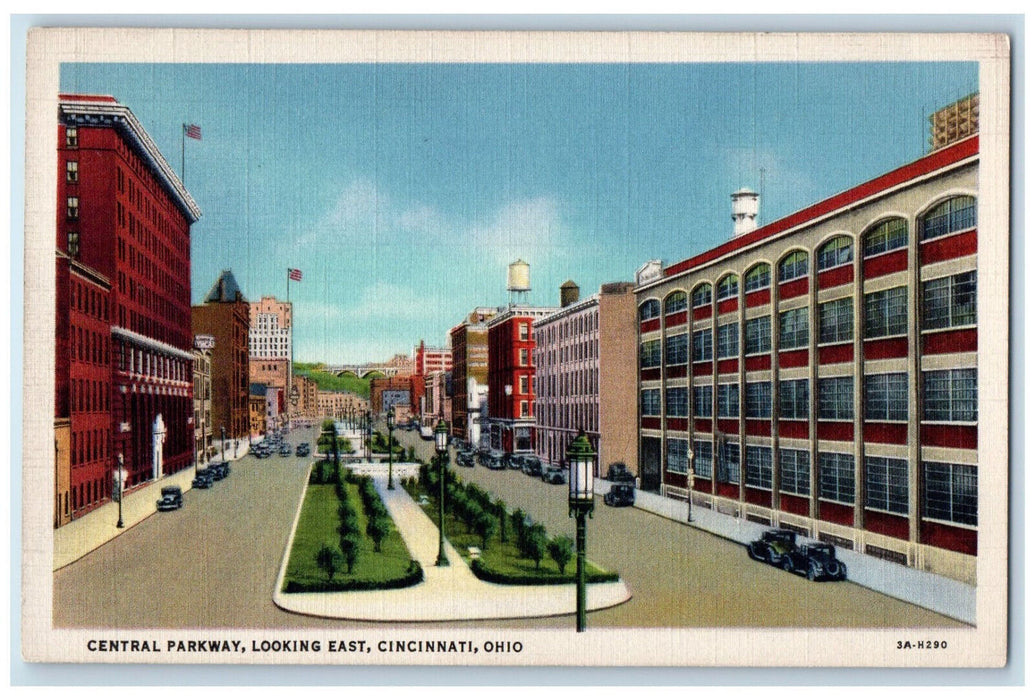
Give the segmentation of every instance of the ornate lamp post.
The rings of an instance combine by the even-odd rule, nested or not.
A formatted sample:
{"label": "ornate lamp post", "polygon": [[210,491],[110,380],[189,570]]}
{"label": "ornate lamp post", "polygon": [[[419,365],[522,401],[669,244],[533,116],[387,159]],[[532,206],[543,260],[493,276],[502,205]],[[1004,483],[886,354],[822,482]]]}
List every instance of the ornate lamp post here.
{"label": "ornate lamp post", "polygon": [[118,508],[118,519],[116,527],[120,529],[124,527],[122,507],[124,478],[123,474],[124,460],[124,455],[120,452],[117,456],[118,469],[116,478],[115,491],[117,496]]}
{"label": "ornate lamp post", "polygon": [[435,446],[439,463],[439,488],[438,511],[439,539],[439,547],[436,566],[450,566],[445,554],[444,535],[444,519],[445,479],[449,463],[448,444],[448,436],[449,430],[445,420],[441,417],[435,429]]}
{"label": "ornate lamp post", "polygon": [[387,490],[394,490],[393,478],[392,475],[393,459],[394,455],[392,435],[395,424],[394,421],[394,410],[390,407],[386,413],[386,420],[388,432],[389,472]]}
{"label": "ornate lamp post", "polygon": [[594,453],[590,442],[584,431],[580,430],[579,434],[572,442],[567,451],[569,474],[569,517],[576,517],[576,630],[581,633],[586,627],[586,588],[585,573],[586,521],[587,515],[591,516],[594,505]]}
{"label": "ornate lamp post", "polygon": [[225,430],[225,426],[221,426],[221,461],[225,463],[225,443],[226,439],[225,436],[226,432]]}

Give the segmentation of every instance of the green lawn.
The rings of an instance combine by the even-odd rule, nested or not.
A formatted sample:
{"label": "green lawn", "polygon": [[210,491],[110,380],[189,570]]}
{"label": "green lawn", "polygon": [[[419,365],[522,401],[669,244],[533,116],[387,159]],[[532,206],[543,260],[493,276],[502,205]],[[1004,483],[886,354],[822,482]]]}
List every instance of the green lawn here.
{"label": "green lawn", "polygon": [[293,368],[295,374],[307,377],[317,382],[319,390],[344,392],[350,392],[365,398],[369,398],[370,392],[369,379],[363,379],[349,375],[340,377],[325,371],[317,365],[302,363],[294,363]]}
{"label": "green lawn", "polygon": [[351,575],[347,574],[344,564],[329,583],[326,572],[316,565],[316,554],[324,543],[338,549],[338,502],[333,485],[308,485],[290,554],[284,581],[284,592],[290,592],[395,588],[421,581],[419,565],[411,566],[411,556],[395,525],[382,542],[382,552],[375,552],[373,541],[365,535],[367,521],[356,484],[346,484],[348,498],[358,515],[360,533],[362,537],[359,554]]}

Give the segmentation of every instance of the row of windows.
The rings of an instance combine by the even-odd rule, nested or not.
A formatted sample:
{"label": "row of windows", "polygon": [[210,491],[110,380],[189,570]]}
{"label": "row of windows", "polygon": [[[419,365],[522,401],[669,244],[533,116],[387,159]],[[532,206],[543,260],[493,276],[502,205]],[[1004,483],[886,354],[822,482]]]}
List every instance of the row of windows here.
{"label": "row of windows", "polygon": [[71,353],[73,359],[78,361],[102,365],[110,365],[110,338],[105,334],[99,333],[80,327],[73,326],[70,330],[74,342]]}
{"label": "row of windows", "polygon": [[70,383],[71,394],[70,399],[72,411],[78,412],[110,411],[110,388],[108,384],[100,380],[82,379],[73,379]]}
{"label": "row of windows", "polygon": [[[920,240],[925,240],[975,227],[976,219],[976,198],[968,196],[957,196],[944,201],[923,215],[919,221]],[[905,247],[908,243],[908,224],[904,218],[890,218],[870,227],[861,238],[864,257],[869,257]],[[843,234],[825,242],[818,250],[816,256],[817,270],[821,271],[848,263],[853,260],[852,238]],[[809,268],[809,254],[803,250],[789,252],[777,265],[779,282],[783,282],[807,276]],[[744,292],[748,292],[768,287],[770,282],[770,264],[762,262],[750,267],[745,274]],[[717,282],[716,299],[720,300],[737,296],[737,276],[731,272]],[[713,299],[711,283],[702,283],[691,292],[691,302],[694,307],[709,305]],[[665,299],[665,313],[672,313],[686,308],[686,292],[677,291]],[[640,305],[640,320],[646,320],[660,316],[661,304],[652,298]]]}
{"label": "row of windows", "polygon": [[[935,422],[960,422],[969,423],[977,421],[977,369],[955,369],[922,372],[922,403],[924,420]],[[863,379],[864,401],[864,418],[876,421],[906,421],[908,417],[908,382],[906,373],[868,374]],[[854,381],[852,376],[822,377],[817,382],[817,419],[848,421],[854,418]],[[665,417],[687,417],[692,393],[693,417],[712,418],[713,386],[700,384],[691,390],[687,386],[666,387],[665,392]],[[779,380],[777,401],[780,419],[808,420],[812,404],[810,398],[810,379]],[[772,418],[772,381],[744,383],[744,416],[748,418]],[[740,418],[740,387],[738,383],[718,384],[715,390],[715,409],[719,418]],[[661,416],[661,388],[641,389],[641,415],[646,416]]]}
{"label": "row of windows", "polygon": [[[922,288],[922,330],[934,330],[976,324],[976,271],[962,273],[925,282]],[[908,326],[907,287],[901,286],[866,294],[864,298],[864,337],[868,339],[905,335]],[[851,296],[819,304],[817,308],[819,344],[847,342],[854,338],[854,315]],[[778,317],[779,328],[778,349],[784,350],[807,347],[809,343],[809,323],[808,308],[804,306],[781,312]],[[744,321],[744,350],[746,355],[771,351],[771,320],[767,315]],[[716,330],[715,357],[719,359],[739,356],[739,324],[735,322],[718,326]],[[687,334],[673,334],[665,337],[665,362],[669,365],[686,364]],[[712,329],[693,331],[693,362],[713,360]],[[641,368],[660,367],[660,339],[644,340],[641,346]]]}
{"label": "row of windows", "polygon": [[107,459],[110,454],[110,447],[108,443],[110,431],[102,429],[91,429],[93,430],[71,431],[71,445],[70,460],[72,467],[90,462]]}
{"label": "row of windows", "polygon": [[[967,525],[977,526],[977,466],[926,461],[922,463],[923,472],[922,517]],[[908,514],[908,465],[907,460],[889,457],[865,456],[864,461],[865,507],[897,514]],[[855,505],[855,456],[847,453],[818,452],[817,457],[819,498],[848,505]],[[721,483],[740,484],[740,445],[733,443],[720,443],[717,464],[713,458],[713,442],[695,440],[693,458],[694,476],[707,479],[714,478]],[[779,448],[778,452],[779,468],[779,489],[782,493],[811,497],[811,473],[809,450]],[[743,464],[745,486],[768,490],[773,486],[773,448],[766,446],[747,445],[745,449]],[[666,440],[666,471],[678,474],[687,474],[688,439],[670,438]]]}

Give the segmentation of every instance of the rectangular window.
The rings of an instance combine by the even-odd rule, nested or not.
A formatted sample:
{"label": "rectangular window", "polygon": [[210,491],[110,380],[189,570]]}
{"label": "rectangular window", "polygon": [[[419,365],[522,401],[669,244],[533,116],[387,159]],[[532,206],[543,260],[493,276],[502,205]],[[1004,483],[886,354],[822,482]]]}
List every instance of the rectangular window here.
{"label": "rectangular window", "polygon": [[693,334],[693,359],[695,362],[712,360],[712,333],[709,328],[708,330],[695,331]]}
{"label": "rectangular window", "polygon": [[661,343],[660,339],[642,341],[640,355],[641,365],[641,369],[659,367],[661,363]]}
{"label": "rectangular window", "polygon": [[693,389],[694,413],[694,417],[708,418],[712,417],[712,404],[713,392],[711,384],[704,386],[695,386]]}
{"label": "rectangular window", "polygon": [[771,324],[769,316],[757,317],[759,318],[750,319],[745,322],[745,354],[749,355],[757,353],[768,352],[771,350]]}
{"label": "rectangular window", "polygon": [[521,321],[518,325],[518,336],[520,341],[527,341],[529,338],[529,324]]}
{"label": "rectangular window", "polygon": [[904,421],[908,419],[908,389],[906,373],[890,373],[886,374],[867,375],[864,379],[865,387],[865,416],[867,420],[890,421]]}
{"label": "rectangular window", "polygon": [[79,233],[74,231],[69,231],[67,234],[67,252],[70,257],[74,258],[78,257],[80,245],[79,244]]}
{"label": "rectangular window", "polygon": [[688,387],[671,387],[666,389],[665,394],[665,412],[668,417],[688,417]]}
{"label": "rectangular window", "polygon": [[684,439],[676,439],[670,438],[666,440],[666,471],[678,474],[686,474],[688,465],[688,441]]}
{"label": "rectangular window", "polygon": [[809,418],[809,379],[799,379],[797,380],[784,380],[779,382],[779,392],[780,418],[803,420]]}
{"label": "rectangular window", "polygon": [[786,449],[781,448],[779,452],[780,466],[780,490],[789,493],[806,496],[810,495],[810,465],[809,454],[808,450]]}
{"label": "rectangular window", "polygon": [[67,126],[65,130],[65,135],[66,147],[71,148],[78,148],[78,134],[77,127],[73,126]]}
{"label": "rectangular window", "polygon": [[801,307],[780,313],[779,320],[779,346],[781,350],[808,346],[808,307]]}
{"label": "rectangular window", "polygon": [[78,161],[70,160],[66,162],[66,182],[71,184],[78,183]]}
{"label": "rectangular window", "polygon": [[735,357],[739,355],[739,327],[737,323],[730,323],[718,327],[717,332],[716,355],[719,358]]}
{"label": "rectangular window", "polygon": [[924,517],[972,526],[977,526],[977,467],[973,465],[954,464],[935,462],[924,462],[924,488],[923,505]]}
{"label": "rectangular window", "polygon": [[753,446],[747,446],[745,450],[745,485],[765,489],[772,489],[772,451],[771,447]]}
{"label": "rectangular window", "polygon": [[901,286],[868,294],[865,295],[865,338],[871,338],[906,334],[907,322],[907,290],[905,286]]}
{"label": "rectangular window", "polygon": [[923,329],[927,330],[976,324],[976,270],[932,280],[923,283]]}
{"label": "rectangular window", "polygon": [[720,384],[718,387],[718,416],[725,418],[738,418],[740,413],[739,406],[739,384]]}
{"label": "rectangular window", "polygon": [[529,401],[521,400],[520,403],[520,417],[525,418],[530,417],[529,408]]}
{"label": "rectangular window", "polygon": [[529,394],[529,376],[519,376],[519,394]]}
{"label": "rectangular window", "polygon": [[665,361],[667,365],[683,365],[687,363],[688,357],[688,335],[684,333],[671,336],[667,336],[665,340]]}
{"label": "rectangular window", "polygon": [[704,441],[694,440],[694,476],[710,479],[712,475],[713,447],[711,441]]}
{"label": "rectangular window", "polygon": [[819,481],[819,494],[821,498],[847,504],[855,504],[855,490],[854,481],[855,463],[853,454],[821,452],[818,455]]}
{"label": "rectangular window", "polygon": [[660,398],[660,389],[645,389],[641,391],[641,412],[643,416],[660,416],[661,411]]}
{"label": "rectangular window", "polygon": [[843,420],[852,420],[854,416],[854,401],[853,380],[852,376],[822,378],[818,379],[818,417],[822,419]]}
{"label": "rectangular window", "polygon": [[845,342],[853,339],[853,310],[851,297],[843,298],[820,304],[818,308],[819,326],[819,343]]}
{"label": "rectangular window", "polygon": [[753,382],[745,384],[745,409],[746,417],[751,418],[771,418],[771,381],[764,381],[762,382]]}
{"label": "rectangular window", "polygon": [[906,460],[886,457],[865,457],[866,479],[866,507],[889,512],[903,514],[908,512],[908,468]]}
{"label": "rectangular window", "polygon": [[720,450],[717,478],[719,482],[733,484],[740,484],[740,455],[739,444],[731,443],[726,443]]}
{"label": "rectangular window", "polygon": [[76,196],[69,196],[67,199],[67,218],[73,220],[78,219],[79,215],[79,198]]}
{"label": "rectangular window", "polygon": [[956,422],[977,422],[977,404],[976,369],[953,369],[923,372],[923,392],[924,420],[929,421]]}
{"label": "rectangular window", "polygon": [[528,366],[529,362],[529,350],[526,348],[519,348],[519,366]]}

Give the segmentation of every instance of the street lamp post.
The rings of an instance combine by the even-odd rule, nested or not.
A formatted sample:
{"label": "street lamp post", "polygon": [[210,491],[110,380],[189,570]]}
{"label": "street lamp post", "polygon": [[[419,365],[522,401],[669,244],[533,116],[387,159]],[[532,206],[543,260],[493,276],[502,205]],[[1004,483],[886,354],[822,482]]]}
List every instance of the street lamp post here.
{"label": "street lamp post", "polygon": [[366,423],[365,427],[366,431],[366,458],[368,462],[372,460],[372,412],[368,409],[366,413]]}
{"label": "street lamp post", "polygon": [[439,539],[439,546],[436,566],[450,566],[445,554],[444,535],[444,518],[445,480],[449,462],[448,445],[448,427],[441,417],[435,429],[435,445],[439,463],[439,488],[438,511]]}
{"label": "street lamp post", "polygon": [[572,442],[567,451],[569,474],[569,517],[576,517],[576,632],[583,632],[586,627],[586,591],[585,568],[586,532],[586,518],[592,515],[594,504],[594,453],[590,442],[584,431],[580,430],[579,434]]}
{"label": "street lamp post", "polygon": [[394,450],[393,451],[392,436],[394,425],[394,410],[390,407],[386,413],[386,420],[388,432],[388,442],[389,464],[388,481],[387,490],[394,490],[393,478],[392,474]]}
{"label": "street lamp post", "polygon": [[124,477],[123,479],[124,455],[120,452],[117,456],[118,469],[116,489],[118,505],[118,519],[116,527],[120,529],[124,527],[122,506]]}
{"label": "street lamp post", "polygon": [[221,426],[221,461],[225,463],[225,443],[226,439],[225,436],[226,432],[225,430],[225,426]]}
{"label": "street lamp post", "polygon": [[687,523],[693,523],[692,512],[692,493],[694,482],[694,468],[693,463],[695,454],[693,449],[691,446],[688,452],[687,492],[687,503],[688,507],[687,516]]}
{"label": "street lamp post", "polygon": [[293,428],[294,419],[297,413],[297,406],[300,398],[297,386],[292,386],[290,394],[290,402],[292,406],[292,415],[289,424],[289,430]]}

